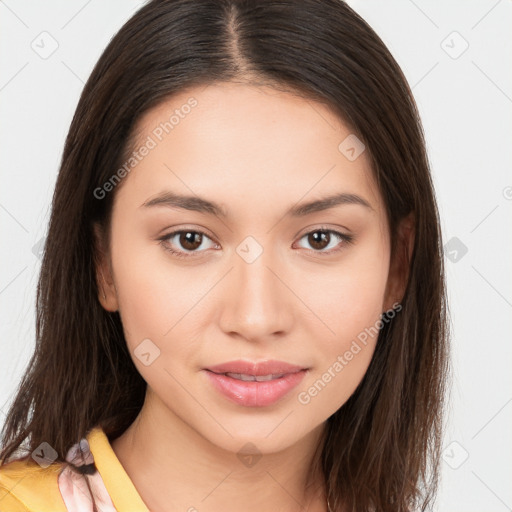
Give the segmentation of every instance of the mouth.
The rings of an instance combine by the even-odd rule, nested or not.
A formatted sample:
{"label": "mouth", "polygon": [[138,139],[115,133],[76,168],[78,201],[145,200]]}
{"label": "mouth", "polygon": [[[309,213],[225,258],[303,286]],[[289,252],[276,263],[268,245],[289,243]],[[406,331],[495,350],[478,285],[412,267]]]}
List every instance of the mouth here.
{"label": "mouth", "polygon": [[271,380],[275,378],[280,378],[286,375],[309,369],[302,365],[292,364],[284,361],[272,360],[265,360],[256,362],[245,360],[237,360],[219,364],[205,368],[204,369],[217,374],[223,374],[241,380],[257,380],[258,377],[264,377],[260,380]]}
{"label": "mouth", "polygon": [[309,369],[293,367],[292,371],[277,373],[264,373],[261,367],[252,372],[243,373],[228,371],[214,371],[210,368],[204,368],[203,372],[214,389],[231,402],[244,407],[264,407],[272,405],[283,399],[303,380]]}
{"label": "mouth", "polygon": [[279,379],[284,377],[286,375],[290,375],[285,373],[279,374],[257,375],[244,374],[227,372],[225,373],[211,372],[220,375],[224,375],[231,378],[247,382],[251,382],[255,381],[258,382],[262,382]]}

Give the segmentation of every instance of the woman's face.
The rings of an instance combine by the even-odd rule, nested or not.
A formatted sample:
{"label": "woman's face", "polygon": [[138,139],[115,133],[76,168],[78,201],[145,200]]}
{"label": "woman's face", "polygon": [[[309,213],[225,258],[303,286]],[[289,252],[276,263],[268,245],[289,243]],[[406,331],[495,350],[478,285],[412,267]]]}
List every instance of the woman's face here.
{"label": "woman's face", "polygon": [[[100,297],[105,308],[120,312],[127,344],[138,371],[148,383],[148,401],[166,429],[166,419],[182,422],[216,445],[236,452],[249,440],[263,453],[280,450],[309,435],[347,401],[365,374],[374,351],[381,313],[390,307],[396,298],[387,293],[391,288],[389,235],[384,205],[372,177],[365,147],[335,115],[321,104],[267,88],[225,83],[182,91],[141,118],[136,153],[118,175],[124,179],[116,191],[107,185],[103,189],[116,194],[112,216],[110,255],[111,273],[102,266],[106,298]],[[206,368],[237,360],[256,363],[269,360],[283,361],[307,371],[266,382],[244,382],[228,376],[216,376]],[[347,194],[329,202],[324,199]]]}

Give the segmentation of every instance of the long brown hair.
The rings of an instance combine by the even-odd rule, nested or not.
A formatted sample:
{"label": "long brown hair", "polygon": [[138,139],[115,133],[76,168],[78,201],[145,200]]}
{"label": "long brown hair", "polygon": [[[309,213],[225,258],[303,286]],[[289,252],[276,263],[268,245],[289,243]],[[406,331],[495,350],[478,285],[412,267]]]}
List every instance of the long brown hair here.
{"label": "long brown hair", "polygon": [[[325,440],[321,448],[321,462],[333,511],[394,511],[425,510],[435,497],[438,483],[444,404],[449,372],[448,321],[440,225],[421,122],[413,95],[402,72],[381,39],[363,19],[342,0],[152,0],[141,8],[117,33],[103,53],[84,88],[67,136],[56,186],[37,293],[36,348],[3,424],[1,459],[7,460],[17,453],[24,442],[31,452],[43,441],[50,443],[63,461],[67,450],[99,424],[111,440],[121,435],[135,419],[144,401],[146,384],[130,358],[118,313],[109,313],[100,306],[95,272],[96,254],[93,227],[96,222],[108,229],[116,189],[99,199],[94,191],[107,182],[130,154],[136,121],[146,112],[183,88],[228,81],[267,84],[327,105],[342,118],[365,145],[387,210],[393,257],[402,257],[408,273],[401,311],[381,329],[374,355],[365,377],[348,401],[328,419]],[[397,225],[408,214],[414,214],[414,244],[411,259],[398,252]]]}

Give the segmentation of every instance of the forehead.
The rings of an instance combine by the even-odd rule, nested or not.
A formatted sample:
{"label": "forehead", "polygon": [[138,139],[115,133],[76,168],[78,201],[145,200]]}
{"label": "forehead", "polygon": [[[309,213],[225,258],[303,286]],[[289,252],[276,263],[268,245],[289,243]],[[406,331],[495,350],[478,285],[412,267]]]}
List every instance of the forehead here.
{"label": "forehead", "polygon": [[[226,206],[226,212],[232,207],[251,208],[255,212],[325,195],[342,192],[364,196],[376,210],[383,206],[373,178],[367,153],[348,125],[323,104],[292,94],[267,87],[233,83],[223,83],[191,88],[174,95],[146,113],[136,125],[137,140],[133,147],[136,152],[144,146],[150,147],[136,164],[119,191],[120,195],[129,195],[142,203],[151,196],[167,190],[212,198]],[[356,155],[347,152],[351,147],[355,147]]]}

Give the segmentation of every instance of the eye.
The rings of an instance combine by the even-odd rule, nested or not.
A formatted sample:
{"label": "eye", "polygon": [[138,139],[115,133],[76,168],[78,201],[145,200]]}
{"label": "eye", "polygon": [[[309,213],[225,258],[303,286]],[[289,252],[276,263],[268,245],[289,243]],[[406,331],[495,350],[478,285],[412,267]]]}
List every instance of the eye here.
{"label": "eye", "polygon": [[[219,246],[205,233],[199,230],[185,229],[180,229],[167,234],[159,239],[164,249],[176,256],[182,258],[194,257],[197,253],[204,252],[208,247],[204,247],[205,240],[210,240],[214,246]],[[316,253],[329,255],[340,251],[344,247],[332,249],[344,241],[343,245],[352,243],[354,237],[334,230],[321,228],[309,232],[302,236],[301,240],[307,237],[307,241]],[[198,250],[203,246],[203,250]],[[324,250],[330,247],[330,250]]]}
{"label": "eye", "polygon": [[[332,249],[342,242],[345,242],[341,245],[347,245],[352,243],[354,238],[353,235],[344,234],[335,230],[321,228],[311,231],[302,236],[301,240],[307,237],[307,241],[315,252],[322,254],[331,254],[340,251],[343,247]],[[329,250],[325,250],[326,248],[330,248]]]}
{"label": "eye", "polygon": [[[176,256],[185,258],[193,256],[195,253],[204,251],[197,251],[202,245],[204,250],[204,240],[206,239],[211,240],[204,232],[190,229],[182,229],[170,233],[160,238],[161,243],[165,249]],[[178,246],[179,251],[173,248],[173,247]],[[179,248],[180,245],[183,249],[183,250]]]}

